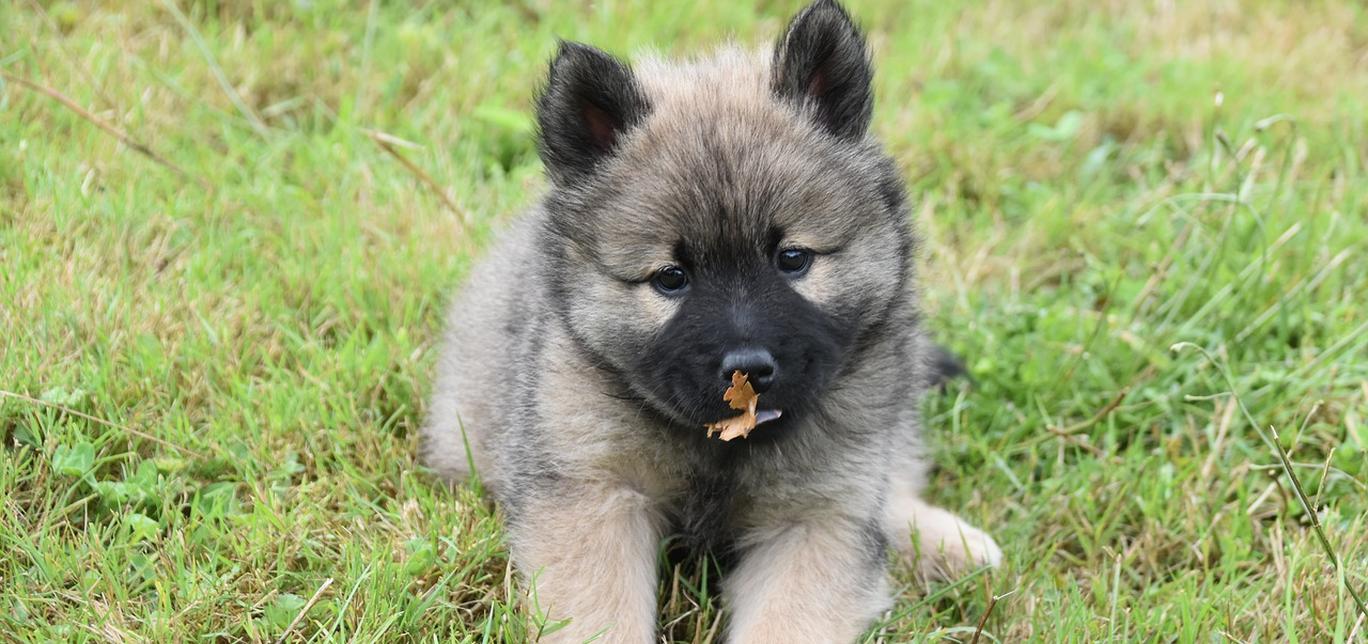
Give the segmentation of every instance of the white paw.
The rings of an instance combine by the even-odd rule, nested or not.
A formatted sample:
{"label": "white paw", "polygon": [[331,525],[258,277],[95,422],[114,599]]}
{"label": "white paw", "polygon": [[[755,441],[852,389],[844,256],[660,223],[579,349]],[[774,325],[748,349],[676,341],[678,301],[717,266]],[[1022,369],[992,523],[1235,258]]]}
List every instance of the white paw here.
{"label": "white paw", "polygon": [[977,566],[987,565],[995,568],[1000,566],[1003,558],[1003,553],[992,537],[985,532],[965,524],[966,529],[965,536],[967,544],[966,560],[972,565]]}
{"label": "white paw", "polygon": [[1002,564],[1003,553],[992,537],[948,513],[944,513],[937,521],[927,521],[919,526],[913,526],[912,538],[903,549],[904,555],[928,578],[948,580],[957,578],[983,566],[998,567]]}

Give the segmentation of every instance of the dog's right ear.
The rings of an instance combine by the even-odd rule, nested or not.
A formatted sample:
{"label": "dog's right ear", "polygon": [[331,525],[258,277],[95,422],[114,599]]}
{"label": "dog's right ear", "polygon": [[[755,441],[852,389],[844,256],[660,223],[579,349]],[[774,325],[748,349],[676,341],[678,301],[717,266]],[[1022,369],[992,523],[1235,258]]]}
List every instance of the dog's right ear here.
{"label": "dog's right ear", "polygon": [[539,153],[551,179],[558,186],[570,186],[590,175],[600,163],[610,156],[627,131],[640,124],[649,112],[650,106],[632,71],[625,63],[602,51],[583,44],[562,41],[551,66],[547,83],[537,100],[537,120],[539,132]]}

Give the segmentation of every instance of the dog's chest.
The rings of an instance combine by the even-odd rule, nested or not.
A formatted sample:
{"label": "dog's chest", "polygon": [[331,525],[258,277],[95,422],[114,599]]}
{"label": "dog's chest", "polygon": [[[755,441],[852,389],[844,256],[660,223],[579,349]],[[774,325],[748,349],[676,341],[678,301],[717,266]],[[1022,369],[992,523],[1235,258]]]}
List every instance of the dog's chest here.
{"label": "dog's chest", "polygon": [[669,514],[672,520],[672,537],[682,546],[691,551],[706,552],[721,556],[730,549],[737,536],[737,524],[749,500],[744,490],[738,489],[738,477],[735,471],[718,468],[699,468],[691,471],[684,482],[680,494],[673,501]]}
{"label": "dog's chest", "polygon": [[745,529],[756,524],[756,510],[767,502],[767,490],[762,489],[769,477],[762,475],[770,464],[763,456],[764,450],[747,449],[748,445],[726,444],[712,438],[710,443],[680,452],[687,466],[681,469],[675,493],[668,502],[666,515],[672,520],[671,531],[674,539],[694,550],[708,551],[720,557],[724,556]]}

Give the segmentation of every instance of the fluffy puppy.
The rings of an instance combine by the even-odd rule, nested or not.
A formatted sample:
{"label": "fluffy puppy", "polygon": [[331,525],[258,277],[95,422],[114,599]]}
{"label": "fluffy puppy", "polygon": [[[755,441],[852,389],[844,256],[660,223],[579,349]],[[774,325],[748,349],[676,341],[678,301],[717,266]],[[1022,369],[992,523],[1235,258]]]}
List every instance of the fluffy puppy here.
{"label": "fluffy puppy", "polygon": [[[570,619],[554,641],[649,642],[657,634],[657,551],[662,538],[676,535],[734,560],[723,582],[730,642],[852,641],[889,605],[885,570],[890,547],[935,576],[951,576],[1002,557],[991,537],[921,498],[927,466],[919,437],[919,401],[944,357],[922,334],[913,272],[915,247],[904,186],[892,161],[869,135],[872,71],[861,32],[836,2],[819,0],[798,14],[769,53],[727,48],[691,61],[639,60],[634,67],[586,45],[562,43],[537,106],[540,151],[551,185],[543,200],[504,232],[452,303],[422,447],[424,462],[449,481],[464,480],[472,464],[505,511],[512,557],[553,619]],[[703,425],[734,414],[721,397],[736,370],[746,373],[758,391],[762,423],[748,438],[725,442],[707,436]]]}

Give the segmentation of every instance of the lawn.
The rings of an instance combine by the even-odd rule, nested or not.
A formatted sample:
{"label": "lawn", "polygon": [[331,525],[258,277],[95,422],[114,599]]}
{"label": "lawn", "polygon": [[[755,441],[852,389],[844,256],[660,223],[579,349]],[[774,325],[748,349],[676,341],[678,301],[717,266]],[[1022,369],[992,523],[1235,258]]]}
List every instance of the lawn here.
{"label": "lawn", "polygon": [[[538,197],[543,185],[530,125],[530,101],[558,37],[588,41],[614,52],[694,52],[731,38],[768,47],[797,2],[419,2],[114,0],[100,3],[17,0],[0,4],[0,433],[0,640],[260,641],[293,640],[525,641],[548,626],[519,595],[495,511],[475,491],[440,487],[414,460],[444,301],[499,226]],[[965,357],[973,378],[927,400],[928,434],[940,465],[928,495],[989,530],[1006,550],[1006,567],[945,584],[896,572],[897,605],[869,635],[870,641],[990,640],[1365,641],[1368,625],[1350,593],[1368,593],[1368,8],[1354,2],[961,2],[850,0],[869,34],[877,65],[875,126],[907,177],[924,243],[925,300],[935,335]],[[713,641],[724,612],[703,573],[671,573],[661,586],[663,639]],[[1306,490],[1308,514],[1287,472]]]}

